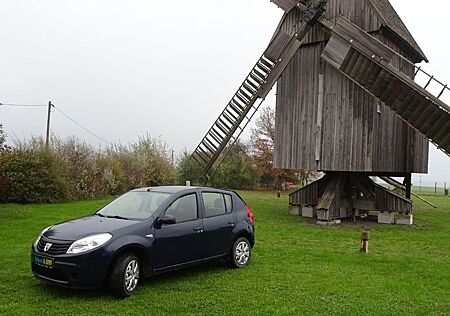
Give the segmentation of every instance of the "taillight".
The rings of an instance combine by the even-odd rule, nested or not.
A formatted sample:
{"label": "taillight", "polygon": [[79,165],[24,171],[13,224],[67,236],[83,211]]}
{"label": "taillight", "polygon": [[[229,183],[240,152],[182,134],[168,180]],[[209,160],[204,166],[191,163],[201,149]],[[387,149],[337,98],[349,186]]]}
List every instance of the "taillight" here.
{"label": "taillight", "polygon": [[247,213],[249,218],[252,225],[254,225],[254,215],[251,209],[247,206],[246,207]]}

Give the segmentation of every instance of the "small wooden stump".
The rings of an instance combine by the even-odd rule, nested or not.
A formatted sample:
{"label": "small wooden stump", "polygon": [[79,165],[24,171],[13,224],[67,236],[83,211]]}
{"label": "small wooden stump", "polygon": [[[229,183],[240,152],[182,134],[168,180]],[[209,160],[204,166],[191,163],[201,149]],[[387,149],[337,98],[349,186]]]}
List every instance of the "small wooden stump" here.
{"label": "small wooden stump", "polygon": [[362,233],[361,242],[361,246],[360,251],[364,253],[368,253],[369,251],[369,232],[367,231],[363,231]]}

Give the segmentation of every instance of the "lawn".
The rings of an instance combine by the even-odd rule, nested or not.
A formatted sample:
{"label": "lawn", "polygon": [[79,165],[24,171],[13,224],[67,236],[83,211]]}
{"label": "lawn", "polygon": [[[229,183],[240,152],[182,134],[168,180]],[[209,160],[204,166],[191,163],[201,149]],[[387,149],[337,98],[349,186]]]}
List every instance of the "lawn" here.
{"label": "lawn", "polygon": [[[278,199],[274,193],[241,192],[256,214],[256,244],[250,265],[246,269],[233,270],[220,263],[214,263],[152,278],[143,282],[133,297],[123,300],[113,299],[106,290],[88,291],[75,291],[46,285],[36,280],[30,272],[30,245],[43,227],[57,222],[90,213],[109,200],[108,199],[53,205],[0,205],[0,314],[15,315],[166,315],[189,314],[206,315],[210,314],[251,315],[289,314],[398,315],[450,314],[450,197],[426,196],[439,207],[436,211],[419,201],[415,202],[415,225],[411,227],[348,222],[334,227],[318,227],[308,220],[287,215],[287,196]],[[369,228],[371,233],[370,254],[359,253],[360,234],[363,227]]]}

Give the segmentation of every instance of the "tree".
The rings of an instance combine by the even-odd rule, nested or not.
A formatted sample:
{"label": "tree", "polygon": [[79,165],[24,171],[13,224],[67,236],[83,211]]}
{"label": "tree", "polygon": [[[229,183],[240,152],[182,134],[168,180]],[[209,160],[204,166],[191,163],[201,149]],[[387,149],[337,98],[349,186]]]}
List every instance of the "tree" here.
{"label": "tree", "polygon": [[0,124],[0,146],[3,146],[5,142],[6,138],[3,128],[3,126],[4,125]]}
{"label": "tree", "polygon": [[177,172],[177,182],[183,186],[186,182],[186,181],[190,181],[192,185],[203,185],[202,173],[203,171],[200,165],[195,160],[191,159],[191,155],[186,149],[180,158],[179,157]]}
{"label": "tree", "polygon": [[0,150],[4,150],[8,149],[7,145],[6,144],[6,133],[4,131],[3,126],[4,125],[0,124]]}
{"label": "tree", "polygon": [[[8,197],[8,193],[10,188],[10,182],[8,178],[5,175],[1,174],[1,165],[0,168],[0,202],[6,202]],[[6,150],[7,148],[5,143],[6,141],[6,135],[3,129],[3,125],[1,123],[0,125],[0,162],[3,161],[8,153]]]}
{"label": "tree", "polygon": [[275,127],[275,112],[269,107],[265,107],[260,111],[260,116],[256,119],[255,126],[251,131],[252,155],[254,165],[260,177],[261,185],[264,185],[268,187],[272,185],[276,177],[279,175],[277,170],[273,169],[273,155],[274,149]]}
{"label": "tree", "polygon": [[[258,176],[253,166],[251,157],[248,151],[248,146],[245,146],[242,142],[238,142],[231,147],[227,147],[222,155],[228,151],[228,154],[216,170],[208,184],[215,187],[234,189],[249,189],[254,187],[258,180]],[[179,183],[184,185],[186,181],[191,181],[191,184],[196,185],[205,185],[206,180],[204,177],[202,167],[195,160],[191,159],[191,154],[185,151],[179,161],[177,172],[177,179]]]}
{"label": "tree", "polygon": [[254,188],[258,181],[258,175],[252,163],[252,159],[249,153],[249,147],[239,141],[229,148],[227,155],[211,179],[211,186],[234,189],[250,189]]}
{"label": "tree", "polygon": [[282,183],[288,179],[299,181],[304,185],[310,180],[317,177],[317,173],[309,170],[297,170],[277,169],[273,168],[273,159],[275,136],[275,111],[268,106],[261,109],[259,117],[256,119],[255,126],[251,132],[252,154],[253,162],[260,177],[260,183],[268,188],[272,186],[280,188]]}

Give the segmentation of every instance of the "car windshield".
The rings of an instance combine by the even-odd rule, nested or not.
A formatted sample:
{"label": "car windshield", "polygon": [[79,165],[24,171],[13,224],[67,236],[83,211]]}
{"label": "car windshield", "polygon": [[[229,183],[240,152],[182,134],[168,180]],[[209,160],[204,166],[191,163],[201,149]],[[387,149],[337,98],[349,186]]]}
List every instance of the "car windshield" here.
{"label": "car windshield", "polygon": [[139,192],[133,191],[125,194],[114,200],[99,211],[96,215],[107,217],[123,219],[145,219],[151,217],[158,207],[172,194],[160,192]]}

